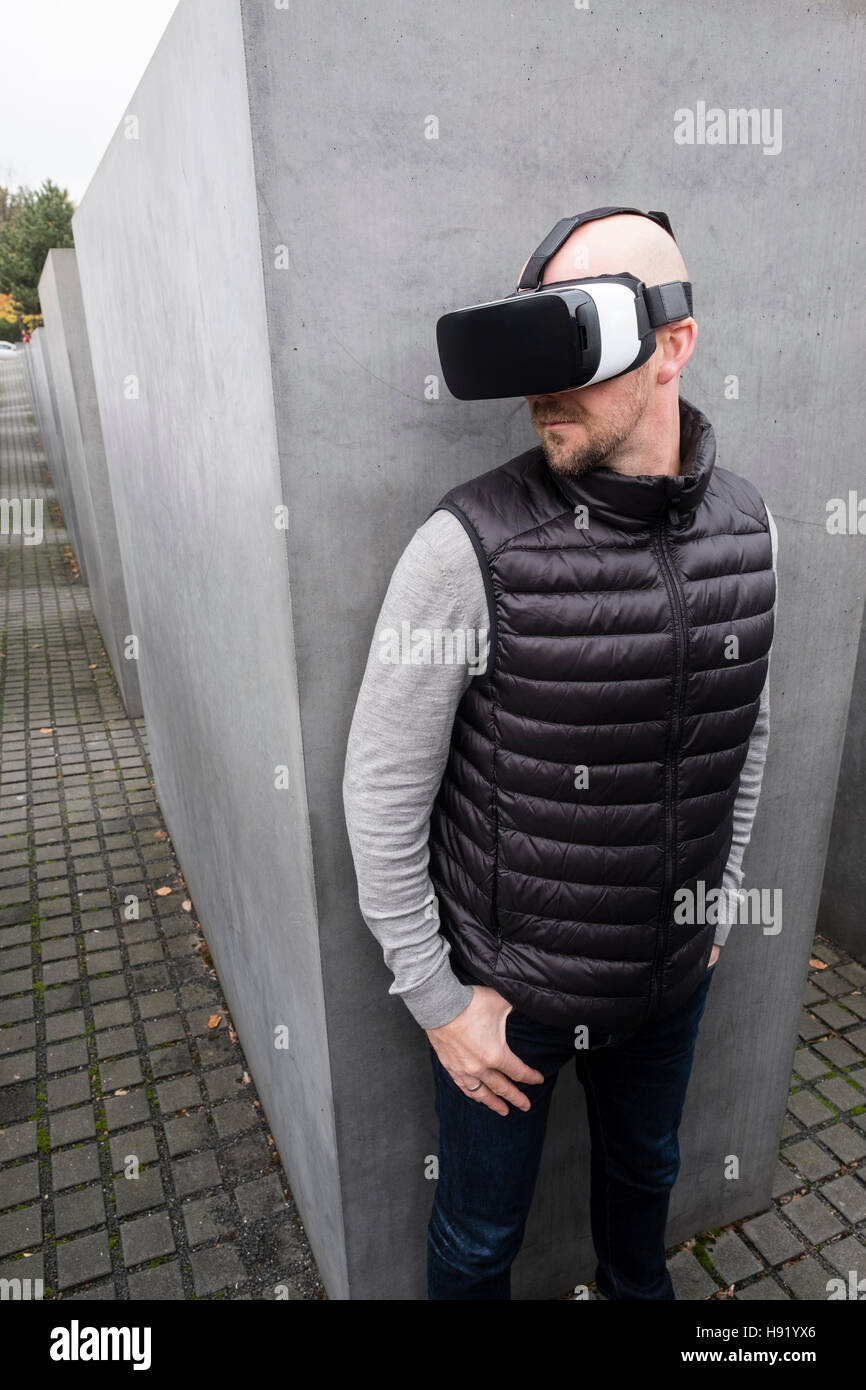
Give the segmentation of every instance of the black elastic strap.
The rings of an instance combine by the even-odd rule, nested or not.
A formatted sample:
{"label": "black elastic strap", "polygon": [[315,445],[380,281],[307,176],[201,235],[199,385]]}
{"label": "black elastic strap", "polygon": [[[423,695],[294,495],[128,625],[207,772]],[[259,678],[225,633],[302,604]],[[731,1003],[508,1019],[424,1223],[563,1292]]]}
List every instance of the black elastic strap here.
{"label": "black elastic strap", "polygon": [[683,319],[691,316],[693,306],[691,282],[685,281],[675,281],[644,288],[643,295],[651,326],[656,327]]}
{"label": "black elastic strap", "polygon": [[616,214],[631,214],[647,217],[659,224],[675,240],[669,219],[665,213],[660,211],[644,212],[632,207],[602,207],[577,215],[561,219],[547,235],[529,259],[518,284],[518,291],[528,288],[534,289],[539,286],[545,266],[576,228],[588,222]]}

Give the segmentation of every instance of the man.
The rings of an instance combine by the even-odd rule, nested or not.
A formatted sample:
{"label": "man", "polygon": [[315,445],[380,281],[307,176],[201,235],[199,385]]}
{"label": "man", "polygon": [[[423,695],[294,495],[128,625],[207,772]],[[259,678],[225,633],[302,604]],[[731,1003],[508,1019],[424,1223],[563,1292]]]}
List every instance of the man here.
{"label": "man", "polygon": [[[776,601],[776,526],[752,483],[716,465],[713,429],[701,412],[679,397],[679,375],[694,350],[697,328],[692,316],[656,328],[655,349],[644,365],[593,385],[526,397],[540,446],[450,491],[414,535],[395,569],[381,610],[349,737],[343,798],[364,918],[383,948],[393,985],[429,1038],[440,1130],[438,1183],[428,1232],[428,1298],[497,1301],[510,1298],[510,1268],[520,1247],[537,1177],[551,1095],[558,1073],[572,1057],[585,1091],[592,1147],[590,1204],[599,1297],[615,1300],[672,1300],[664,1243],[669,1198],[679,1167],[677,1136],[699,1024],[715,964],[733,918],[762,778],[769,728],[768,668]],[[582,223],[546,263],[542,284],[627,272],[651,286],[689,279],[674,237],[647,216],[619,212]],[[463,660],[448,660],[441,634],[465,636]],[[689,915],[677,903],[706,901],[716,909]]]}

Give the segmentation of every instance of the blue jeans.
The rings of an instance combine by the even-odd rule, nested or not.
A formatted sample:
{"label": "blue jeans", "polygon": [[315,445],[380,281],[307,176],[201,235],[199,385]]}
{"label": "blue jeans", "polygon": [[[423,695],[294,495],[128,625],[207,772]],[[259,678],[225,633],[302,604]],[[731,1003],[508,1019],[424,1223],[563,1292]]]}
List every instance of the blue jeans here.
{"label": "blue jeans", "polygon": [[428,1300],[509,1300],[511,1266],[520,1248],[538,1174],[551,1098],[560,1067],[572,1059],[585,1092],[591,1143],[590,1178],[591,1231],[597,1259],[596,1282],[600,1294],[611,1300],[674,1300],[674,1293],[666,1266],[664,1240],[670,1195],[680,1167],[678,1132],[698,1031],[715,964],[692,996],[678,1010],[640,1030],[597,1036],[589,1049],[575,1051],[574,1032],[537,1022],[513,1009],[506,1018],[506,1039],[513,1053],[545,1076],[544,1083],[522,1086],[532,1103],[528,1113],[511,1107],[504,1117],[464,1095],[431,1049],[439,1124],[438,1181],[428,1229],[427,1256]]}

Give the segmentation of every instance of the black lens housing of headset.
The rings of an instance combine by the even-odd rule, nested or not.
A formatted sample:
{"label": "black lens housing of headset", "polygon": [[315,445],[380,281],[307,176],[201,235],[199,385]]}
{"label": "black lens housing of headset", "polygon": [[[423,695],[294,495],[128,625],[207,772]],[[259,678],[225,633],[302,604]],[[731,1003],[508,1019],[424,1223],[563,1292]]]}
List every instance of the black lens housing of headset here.
{"label": "black lens housing of headset", "polygon": [[463,401],[556,393],[622,375],[642,365],[656,349],[656,327],[692,315],[691,283],[676,281],[650,287],[628,272],[541,284],[543,268],[577,226],[604,216],[627,212],[653,219],[673,237],[668,218],[661,212],[641,213],[631,208],[603,208],[560,220],[528,260],[516,291],[508,297],[448,312],[436,322],[437,345],[445,383],[452,394]]}

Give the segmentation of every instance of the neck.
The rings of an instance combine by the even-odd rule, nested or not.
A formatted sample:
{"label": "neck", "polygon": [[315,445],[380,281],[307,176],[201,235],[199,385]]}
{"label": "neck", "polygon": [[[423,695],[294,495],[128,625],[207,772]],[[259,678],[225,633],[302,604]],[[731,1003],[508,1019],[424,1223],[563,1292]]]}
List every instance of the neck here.
{"label": "neck", "polygon": [[613,470],[630,476],[659,474],[675,476],[680,473],[680,421],[678,383],[678,376],[665,388],[656,392],[650,406],[629,438],[607,461],[607,466]]}

